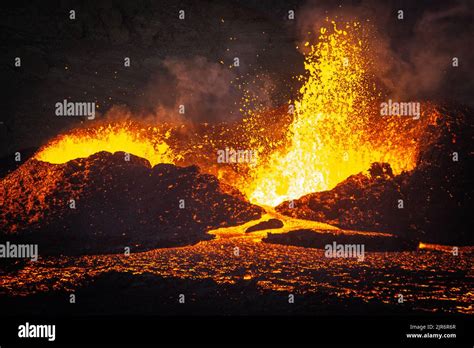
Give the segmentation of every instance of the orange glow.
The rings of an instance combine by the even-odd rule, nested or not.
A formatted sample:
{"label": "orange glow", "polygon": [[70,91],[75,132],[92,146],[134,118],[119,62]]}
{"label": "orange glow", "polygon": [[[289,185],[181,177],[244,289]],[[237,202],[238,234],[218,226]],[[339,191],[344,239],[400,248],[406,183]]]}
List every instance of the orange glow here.
{"label": "orange glow", "polygon": [[458,247],[445,245],[436,244],[419,242],[418,249],[421,250],[433,250],[450,253],[454,253],[456,249],[460,249]]}
{"label": "orange glow", "polygon": [[289,146],[273,153],[254,172],[250,185],[244,189],[252,203],[274,206],[286,200],[296,199],[308,193],[332,189],[337,184],[349,176],[367,170],[373,162],[389,162],[395,174],[413,169],[416,163],[418,145],[415,140],[422,130],[424,121],[393,117],[381,118],[376,100],[380,98],[369,78],[370,61],[366,58],[369,49],[364,40],[361,28],[358,23],[347,24],[340,30],[333,21],[330,27],[321,29],[318,44],[310,47],[305,60],[306,77],[299,77],[305,82],[300,90],[300,97],[295,103],[295,117],[287,133]]}
{"label": "orange glow", "polygon": [[[85,129],[78,129],[57,138],[43,148],[34,158],[51,163],[63,163],[76,158],[87,157],[99,151],[117,152],[122,151],[147,159],[152,166],[159,163],[173,163],[179,165],[199,165],[202,171],[216,175],[220,180],[237,188],[246,195],[251,202],[264,206],[275,206],[286,200],[296,199],[306,194],[330,189],[351,175],[367,170],[373,162],[386,162],[390,164],[395,175],[415,167],[419,150],[419,141],[426,126],[437,115],[432,106],[424,105],[420,119],[414,120],[410,117],[380,116],[381,93],[375,88],[371,73],[372,66],[368,35],[358,23],[347,23],[338,27],[335,22],[328,22],[327,27],[321,28],[317,44],[305,43],[305,65],[306,75],[298,77],[302,84],[299,95],[294,102],[294,115],[285,114],[287,109],[267,113],[245,110],[248,116],[240,124],[206,126],[204,131],[195,133],[182,127],[168,128],[142,127],[127,122],[123,122]],[[237,168],[227,165],[217,165],[215,156],[216,150],[228,147],[255,149],[258,156],[258,163],[250,165],[243,164]]]}
{"label": "orange glow", "polygon": [[82,130],[77,130],[69,134],[61,136],[50,143],[37,154],[35,158],[42,161],[56,164],[60,164],[78,158],[84,158],[101,151],[106,151],[112,153],[119,151],[123,151],[148,160],[152,166],[161,163],[173,163],[174,159],[168,145],[165,141],[166,136],[160,135],[157,128],[138,128],[129,123],[120,123],[118,124],[103,126]]}

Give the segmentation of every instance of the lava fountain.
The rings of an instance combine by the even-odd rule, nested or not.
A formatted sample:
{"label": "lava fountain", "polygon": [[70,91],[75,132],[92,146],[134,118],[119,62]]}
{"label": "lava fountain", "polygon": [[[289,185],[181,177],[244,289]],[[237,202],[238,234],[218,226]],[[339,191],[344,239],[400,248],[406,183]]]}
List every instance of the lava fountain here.
{"label": "lava fountain", "polygon": [[305,58],[306,75],[299,78],[304,81],[300,91],[299,99],[294,102],[295,116],[286,134],[289,146],[273,153],[254,171],[250,185],[244,189],[250,200],[255,203],[274,206],[285,200],[292,200],[309,193],[332,189],[337,184],[349,176],[367,170],[372,162],[389,162],[395,174],[415,168],[418,152],[417,140],[427,124],[432,121],[432,113],[419,122],[399,117],[381,118],[377,101],[381,99],[381,93],[377,91],[370,72],[374,68],[370,59],[370,48],[367,37],[359,23],[348,23],[339,29],[334,21],[327,27],[321,27],[317,46],[304,45],[310,48]]}

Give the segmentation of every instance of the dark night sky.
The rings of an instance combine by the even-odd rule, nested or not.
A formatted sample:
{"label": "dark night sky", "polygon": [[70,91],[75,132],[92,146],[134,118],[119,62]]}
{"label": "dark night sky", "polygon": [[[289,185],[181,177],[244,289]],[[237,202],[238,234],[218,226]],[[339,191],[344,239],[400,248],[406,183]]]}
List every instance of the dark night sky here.
{"label": "dark night sky", "polygon": [[[303,72],[303,58],[295,47],[305,37],[301,33],[327,15],[371,19],[386,44],[384,53],[394,57],[394,62],[387,66],[380,78],[396,94],[408,98],[450,100],[472,105],[473,70],[470,66],[473,61],[474,13],[472,1],[369,1],[344,1],[342,7],[335,1],[98,1],[93,2],[67,1],[2,1],[0,13],[2,51],[0,65],[3,113],[0,118],[0,156],[9,156],[16,151],[41,145],[61,131],[78,126],[84,119],[54,116],[54,104],[68,97],[72,101],[93,101],[99,104],[99,111],[104,112],[114,105],[125,105],[140,117],[157,109],[174,111],[178,98],[191,94],[189,117],[196,122],[225,120],[239,117],[235,103],[242,94],[226,82],[241,74],[246,82],[257,81],[249,85],[270,106],[280,105],[294,94],[298,86],[293,77]],[[230,64],[235,55],[242,61],[239,71],[230,71],[218,61]],[[449,68],[451,56],[459,57],[460,67],[454,70]],[[288,21],[286,16],[289,9],[295,9],[296,21]],[[398,21],[395,14],[399,8],[405,11],[405,21]],[[186,10],[186,21],[179,21],[177,17],[179,9]],[[22,57],[22,67],[16,69],[13,65],[16,56]],[[131,57],[131,68],[123,67],[123,57]],[[68,17],[70,8],[76,10],[76,18],[73,22]]]}

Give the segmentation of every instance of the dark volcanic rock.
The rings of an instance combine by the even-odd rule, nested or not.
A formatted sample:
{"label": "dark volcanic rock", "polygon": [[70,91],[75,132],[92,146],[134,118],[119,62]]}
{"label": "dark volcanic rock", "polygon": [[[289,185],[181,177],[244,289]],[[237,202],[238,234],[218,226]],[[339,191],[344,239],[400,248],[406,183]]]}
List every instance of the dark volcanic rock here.
{"label": "dark volcanic rock", "polygon": [[324,249],[326,245],[335,242],[338,244],[364,244],[364,251],[390,251],[413,250],[417,249],[418,243],[414,242],[395,236],[389,236],[382,234],[360,234],[336,233],[329,231],[322,233],[305,229],[301,230],[297,230],[282,234],[275,234],[269,233],[267,237],[262,240],[267,243],[289,245]]}
{"label": "dark volcanic rock", "polygon": [[[216,227],[243,223],[260,216],[262,209],[249,203],[239,194],[228,194],[233,191],[221,183],[212,175],[200,174],[197,166],[179,167],[169,164],[159,164],[152,168],[146,160],[133,156],[129,162],[125,161],[123,151],[113,154],[101,152],[84,159],[77,159],[60,165],[31,160],[3,179],[0,188],[0,198],[3,204],[0,213],[1,228],[0,241],[5,240],[38,243],[40,254],[58,253],[67,254],[124,252],[124,247],[130,247],[131,251],[145,250],[157,247],[167,247],[185,245],[212,238],[205,230]],[[180,200],[184,200],[184,207],[180,208]],[[75,208],[70,207],[73,199]]]}
{"label": "dark volcanic rock", "polygon": [[261,230],[271,229],[282,228],[284,224],[281,220],[273,218],[266,221],[261,222],[248,228],[245,233],[248,233]]}
{"label": "dark volcanic rock", "polygon": [[[389,165],[385,163],[373,163],[368,174],[359,173],[348,178],[329,191],[309,194],[294,201],[294,208],[290,207],[288,202],[284,202],[275,209],[280,212],[295,217],[327,222],[342,228],[386,232],[412,239],[435,243],[474,245],[474,239],[471,225],[472,197],[472,157],[473,125],[470,119],[474,113],[472,109],[458,110],[452,106],[439,109],[441,115],[436,124],[429,126],[423,138],[419,140],[421,147],[417,165],[413,171],[394,176]],[[458,161],[452,161],[455,151],[458,155]],[[399,208],[399,200],[403,200],[403,209]]]}
{"label": "dark volcanic rock", "polygon": [[[316,313],[332,314],[337,313],[344,314],[350,309],[351,313],[383,312],[402,313],[413,311],[401,305],[388,305],[384,303],[372,301],[368,303],[360,298],[353,296],[343,301],[337,296],[323,288],[316,292],[308,292],[293,304],[288,304],[289,291],[275,291],[259,287],[256,281],[239,281],[233,284],[220,284],[211,279],[186,279],[163,277],[145,273],[138,275],[122,272],[108,272],[78,288],[74,292],[81,301],[79,306],[63,306],[64,299],[69,299],[70,291],[56,290],[45,293],[40,292],[32,295],[11,297],[0,296],[0,306],[5,312],[31,316],[33,307],[36,315],[86,316],[90,317],[108,315],[155,315],[164,313],[168,316],[184,315],[191,316],[214,315],[218,316],[227,315],[312,315]],[[179,303],[178,297],[182,292],[186,297],[185,305]],[[316,273],[317,278],[327,279],[326,271]],[[377,282],[376,275],[368,274],[370,278],[369,284]]]}

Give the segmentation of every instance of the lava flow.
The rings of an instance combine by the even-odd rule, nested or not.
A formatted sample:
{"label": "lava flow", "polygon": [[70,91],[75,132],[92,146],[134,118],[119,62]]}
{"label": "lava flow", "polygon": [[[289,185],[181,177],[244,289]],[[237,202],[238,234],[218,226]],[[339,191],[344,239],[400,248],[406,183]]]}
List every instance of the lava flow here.
{"label": "lava flow", "polygon": [[[263,124],[271,124],[279,129],[252,127],[247,125],[265,116],[255,114],[238,124],[216,131],[217,126],[213,126],[205,132],[196,135],[194,143],[176,144],[174,128],[142,127],[126,122],[86,129],[80,129],[59,137],[48,144],[36,155],[36,159],[53,163],[63,163],[75,158],[85,157],[100,151],[124,151],[146,159],[153,165],[160,163],[173,163],[179,165],[198,164],[203,172],[214,174],[221,180],[239,189],[253,203],[265,206],[275,206],[284,201],[298,198],[308,193],[329,190],[349,176],[367,170],[372,162],[388,162],[396,174],[415,168],[419,149],[418,141],[428,123],[432,123],[437,114],[433,107],[426,105],[419,120],[403,117],[381,117],[379,107],[382,94],[378,92],[373,81],[369,34],[357,23],[347,23],[339,27],[333,22],[328,22],[326,27],[321,28],[317,45],[306,43],[305,64],[306,75],[298,77],[302,82],[299,96],[290,104],[295,108],[287,125],[275,124],[269,120]],[[242,163],[238,169],[231,165],[216,165],[216,151],[236,142],[243,148],[254,149],[258,154],[257,163],[253,165]],[[274,133],[283,135],[279,142],[268,141]],[[236,135],[235,127],[239,127],[246,135]],[[287,113],[279,111],[281,119],[288,117]],[[195,160],[196,154],[202,152],[201,160]],[[242,141],[235,138],[242,137]]]}

